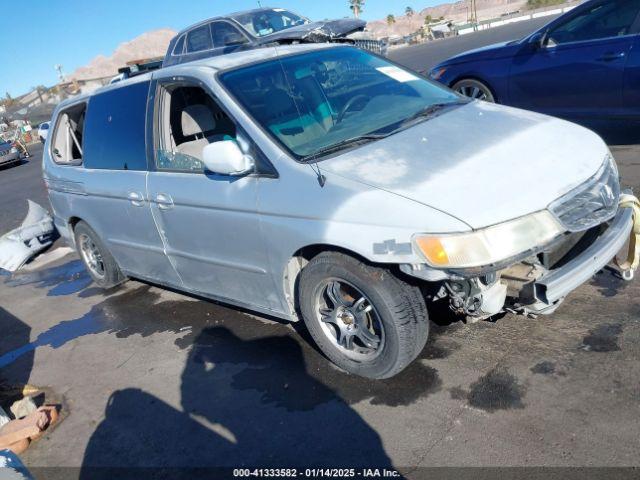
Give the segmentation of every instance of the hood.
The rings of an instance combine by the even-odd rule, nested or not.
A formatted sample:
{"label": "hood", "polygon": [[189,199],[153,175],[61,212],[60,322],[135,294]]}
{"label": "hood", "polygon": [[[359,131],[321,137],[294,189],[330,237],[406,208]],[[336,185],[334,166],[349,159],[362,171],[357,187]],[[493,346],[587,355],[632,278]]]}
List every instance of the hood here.
{"label": "hood", "polygon": [[463,52],[450,58],[440,64],[435,68],[447,65],[460,63],[470,61],[477,61],[491,59],[505,55],[509,55],[513,53],[514,50],[518,48],[519,44],[517,41],[511,41],[507,42],[502,42]]}
{"label": "hood", "polygon": [[266,36],[260,39],[261,42],[266,42],[296,40],[311,42],[324,42],[332,40],[336,38],[342,38],[354,32],[363,31],[367,23],[358,19],[338,19],[340,20],[320,21],[314,22],[285,29]]}
{"label": "hood", "polygon": [[562,120],[530,112],[483,102],[472,102],[398,133],[319,163],[322,170],[400,195],[452,215],[475,229],[492,225],[545,209],[550,203],[592,177],[604,161],[609,149],[599,137],[587,129]]}

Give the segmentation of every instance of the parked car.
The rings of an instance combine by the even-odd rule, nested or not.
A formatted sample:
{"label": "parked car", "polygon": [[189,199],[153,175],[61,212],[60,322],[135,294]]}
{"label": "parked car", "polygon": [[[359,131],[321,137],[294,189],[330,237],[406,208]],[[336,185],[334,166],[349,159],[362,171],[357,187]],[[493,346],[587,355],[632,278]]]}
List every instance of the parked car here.
{"label": "parked car", "polygon": [[589,125],[605,124],[609,120],[640,120],[640,55],[639,51],[640,43],[640,3],[636,0],[589,0],[523,39],[499,44],[467,52],[449,59],[433,68],[428,76],[463,94],[475,98],[500,103],[560,117]]}
{"label": "parked car", "polygon": [[20,152],[13,142],[0,139],[0,165],[4,165],[20,161]]}
{"label": "parked car", "polygon": [[44,122],[38,126],[38,136],[42,144],[43,143],[44,144],[47,138],[49,129],[50,127],[50,122]]}
{"label": "parked car", "polygon": [[177,34],[170,43],[162,66],[168,66],[219,55],[276,44],[334,42],[349,43],[382,54],[386,53],[387,47],[385,43],[374,39],[371,35],[365,32],[366,22],[358,19],[344,19],[314,22],[288,10],[280,8],[260,8],[205,20],[189,27]]}
{"label": "parked car", "polygon": [[535,113],[468,99],[375,55],[350,46],[294,45],[247,51],[157,70],[61,103],[53,115],[53,136],[44,154],[44,175],[58,231],[76,248],[95,282],[104,289],[134,277],[293,321],[302,319],[325,355],[346,371],[372,378],[392,377],[416,358],[425,345],[429,330],[428,309],[441,304],[474,321],[507,311],[531,315],[552,313],[569,293],[606,265],[628,240],[634,222],[631,208],[619,208],[620,188],[616,163],[604,142],[593,132],[568,122]]}

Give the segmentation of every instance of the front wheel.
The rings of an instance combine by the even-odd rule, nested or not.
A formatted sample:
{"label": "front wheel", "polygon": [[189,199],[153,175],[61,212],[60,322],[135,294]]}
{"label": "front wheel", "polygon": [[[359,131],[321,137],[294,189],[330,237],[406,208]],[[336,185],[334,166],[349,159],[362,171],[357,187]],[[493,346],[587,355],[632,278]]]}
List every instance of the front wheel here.
{"label": "front wheel", "polygon": [[455,83],[452,87],[454,91],[472,99],[481,100],[493,103],[497,102],[490,88],[482,82],[474,79],[464,79]]}
{"label": "front wheel", "polygon": [[392,377],[401,371],[418,356],[426,344],[429,328],[427,310],[420,289],[405,282],[386,269],[368,265],[344,254],[333,252],[325,252],[312,259],[300,274],[299,291],[300,307],[304,321],[311,335],[324,354],[337,365],[348,372],[365,377],[379,379]]}

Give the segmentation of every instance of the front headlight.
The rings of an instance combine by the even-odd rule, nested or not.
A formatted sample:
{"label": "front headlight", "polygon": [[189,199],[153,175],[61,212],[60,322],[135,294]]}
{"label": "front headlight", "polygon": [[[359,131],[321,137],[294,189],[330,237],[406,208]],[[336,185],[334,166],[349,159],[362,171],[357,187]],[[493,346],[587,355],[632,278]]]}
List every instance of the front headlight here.
{"label": "front headlight", "polygon": [[620,192],[619,172],[615,161],[611,154],[607,154],[604,162],[595,175],[584,183],[551,204],[548,208],[569,231],[576,232],[587,230],[614,217],[617,211]]}
{"label": "front headlight", "polygon": [[12,147],[10,151],[12,153],[18,153],[18,151],[17,147]]}
{"label": "front headlight", "polygon": [[438,81],[443,76],[447,69],[446,67],[439,67],[441,68],[436,68],[432,69],[429,73],[429,77],[433,80]]}
{"label": "front headlight", "polygon": [[413,241],[415,246],[430,266],[437,268],[446,268],[457,269],[487,266],[511,258],[547,243],[565,231],[551,213],[545,210],[510,221],[468,233],[432,235],[428,234],[414,236]]}

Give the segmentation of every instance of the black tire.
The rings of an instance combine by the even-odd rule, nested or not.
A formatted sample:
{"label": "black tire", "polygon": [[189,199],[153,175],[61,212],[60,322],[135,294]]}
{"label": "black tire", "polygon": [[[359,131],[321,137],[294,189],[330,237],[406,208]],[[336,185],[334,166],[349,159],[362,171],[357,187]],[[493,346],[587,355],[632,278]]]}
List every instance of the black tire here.
{"label": "black tire", "polygon": [[[350,256],[336,252],[324,252],[312,259],[300,273],[299,284],[299,305],[305,323],[313,339],[324,354],[333,362],[347,372],[372,379],[380,379],[392,377],[404,369],[421,353],[427,341],[429,330],[429,320],[424,298],[419,288],[403,281],[387,269],[368,265]],[[359,290],[375,310],[377,316],[384,329],[384,341],[380,347],[376,357],[369,360],[358,360],[349,357],[343,347],[332,342],[323,327],[317,303],[326,282],[336,280],[346,282]]]}
{"label": "black tire", "polygon": [[[101,288],[108,289],[124,282],[126,278],[122,273],[114,258],[96,233],[88,224],[83,221],[79,221],[74,228],[74,234],[77,252],[94,282]],[[99,274],[99,270],[91,266],[88,262],[87,256],[83,253],[81,245],[85,238],[89,239],[96,248],[100,255],[102,267],[102,275]]]}
{"label": "black tire", "polygon": [[458,93],[473,99],[483,100],[492,103],[497,103],[497,100],[490,87],[479,80],[467,78],[457,81],[451,88]]}

